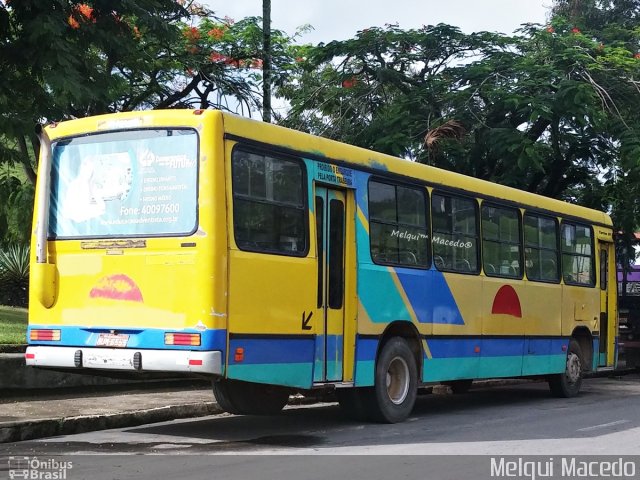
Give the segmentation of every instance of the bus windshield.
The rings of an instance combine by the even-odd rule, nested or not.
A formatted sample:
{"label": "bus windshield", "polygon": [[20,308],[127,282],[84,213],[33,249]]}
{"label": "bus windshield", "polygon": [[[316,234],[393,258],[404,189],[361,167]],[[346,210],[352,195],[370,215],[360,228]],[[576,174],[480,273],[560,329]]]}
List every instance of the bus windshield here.
{"label": "bus windshield", "polygon": [[49,238],[60,239],[188,235],[194,232],[197,226],[198,135],[194,129],[146,129],[131,131],[111,132],[63,139],[53,145],[49,226]]}

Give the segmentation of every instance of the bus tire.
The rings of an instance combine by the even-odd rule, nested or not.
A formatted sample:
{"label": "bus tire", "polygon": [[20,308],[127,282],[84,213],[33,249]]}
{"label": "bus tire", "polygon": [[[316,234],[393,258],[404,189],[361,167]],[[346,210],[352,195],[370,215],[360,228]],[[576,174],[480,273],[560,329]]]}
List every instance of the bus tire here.
{"label": "bus tire", "polygon": [[450,387],[453,394],[463,394],[468,392],[474,380],[468,379],[458,380],[453,381],[443,382],[443,385]]}
{"label": "bus tire", "polygon": [[289,393],[288,389],[276,386],[259,384],[226,379],[213,382],[213,392],[220,407],[228,413],[244,415],[272,415],[276,414],[282,410],[288,401],[289,397]]}
{"label": "bus tire", "polygon": [[562,398],[568,398],[575,397],[579,392],[582,384],[584,360],[583,354],[579,344],[576,340],[572,338],[569,343],[565,371],[560,374],[551,375],[548,380],[551,392],[554,396]]}
{"label": "bus tire", "polygon": [[362,421],[368,419],[367,411],[363,397],[364,388],[342,388],[334,390],[341,409],[347,417],[357,421]]}
{"label": "bus tire", "polygon": [[383,346],[376,363],[374,378],[374,388],[363,390],[363,397],[365,408],[369,417],[373,420],[383,423],[397,423],[406,420],[413,409],[417,395],[417,368],[414,355],[405,339],[401,337],[392,337]]}

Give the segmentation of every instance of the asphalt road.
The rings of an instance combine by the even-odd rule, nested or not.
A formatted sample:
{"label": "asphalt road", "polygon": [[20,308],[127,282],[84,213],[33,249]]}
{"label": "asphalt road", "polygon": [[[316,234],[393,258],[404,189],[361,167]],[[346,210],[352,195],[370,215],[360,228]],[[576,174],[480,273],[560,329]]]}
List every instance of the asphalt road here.
{"label": "asphalt road", "polygon": [[[289,408],[277,417],[216,416],[25,442],[0,445],[0,457],[25,456],[45,459],[54,456],[75,463],[65,478],[118,478],[243,479],[264,479],[293,480],[323,478],[369,479],[430,478],[443,479],[490,478],[490,457],[536,455],[543,461],[564,456],[586,455],[592,458],[599,455],[640,455],[640,375],[628,375],[620,378],[600,378],[585,380],[582,395],[573,399],[556,399],[550,396],[546,384],[538,383],[474,390],[464,395],[429,395],[419,398],[415,410],[407,422],[395,425],[364,424],[345,419],[335,403]],[[6,469],[6,462],[0,461],[0,480]],[[640,478],[640,457],[636,457],[636,473]]]}

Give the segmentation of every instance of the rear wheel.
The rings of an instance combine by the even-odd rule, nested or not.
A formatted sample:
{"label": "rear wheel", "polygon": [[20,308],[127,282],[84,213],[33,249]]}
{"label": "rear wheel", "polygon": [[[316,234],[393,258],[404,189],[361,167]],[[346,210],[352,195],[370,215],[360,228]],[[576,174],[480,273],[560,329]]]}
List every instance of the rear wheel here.
{"label": "rear wheel", "polygon": [[244,382],[234,380],[222,379],[213,382],[213,393],[220,407],[228,413],[246,415],[272,415],[281,411],[288,401],[289,395],[288,389],[282,387]]}
{"label": "rear wheel", "polygon": [[417,368],[414,356],[406,340],[400,337],[393,337],[385,343],[376,363],[374,388],[363,390],[363,403],[370,418],[376,421],[387,423],[395,423],[403,421],[409,416],[414,406],[417,394]]}
{"label": "rear wheel", "polygon": [[579,392],[582,384],[583,364],[583,354],[579,344],[576,339],[570,339],[567,355],[565,373],[553,375],[549,377],[549,386],[551,391],[554,396],[564,398],[568,398],[576,396]]}

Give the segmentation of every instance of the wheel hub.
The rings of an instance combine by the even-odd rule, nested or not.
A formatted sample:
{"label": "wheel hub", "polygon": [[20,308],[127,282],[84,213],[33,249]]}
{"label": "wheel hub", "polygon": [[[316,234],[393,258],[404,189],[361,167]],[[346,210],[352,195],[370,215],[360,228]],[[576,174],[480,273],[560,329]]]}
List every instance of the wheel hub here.
{"label": "wheel hub", "polygon": [[409,367],[403,358],[399,357],[394,357],[389,364],[386,376],[386,387],[389,398],[394,404],[398,405],[403,403],[407,397],[409,391],[410,381]]}
{"label": "wheel hub", "polygon": [[566,376],[568,380],[571,384],[575,384],[580,379],[581,369],[581,364],[579,356],[574,353],[569,353],[567,359],[566,372]]}

